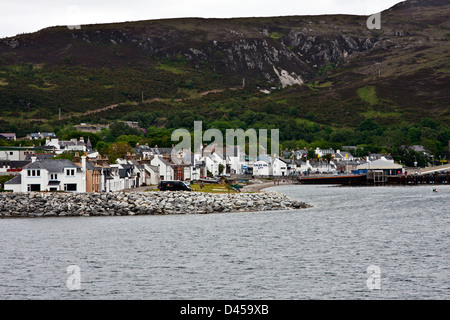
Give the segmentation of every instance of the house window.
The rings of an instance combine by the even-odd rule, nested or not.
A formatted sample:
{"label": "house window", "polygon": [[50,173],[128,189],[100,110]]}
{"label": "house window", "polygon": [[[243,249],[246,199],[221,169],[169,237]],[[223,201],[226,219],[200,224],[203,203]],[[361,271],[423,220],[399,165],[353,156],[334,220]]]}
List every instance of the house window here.
{"label": "house window", "polygon": [[77,191],[77,184],[64,184],[64,191]]}
{"label": "house window", "polygon": [[69,176],[75,176],[75,169],[66,169],[66,175]]}
{"label": "house window", "polygon": [[58,179],[58,175],[56,174],[51,174],[50,176],[50,180],[57,180]]}
{"label": "house window", "polygon": [[40,170],[36,170],[36,176],[40,176]]}

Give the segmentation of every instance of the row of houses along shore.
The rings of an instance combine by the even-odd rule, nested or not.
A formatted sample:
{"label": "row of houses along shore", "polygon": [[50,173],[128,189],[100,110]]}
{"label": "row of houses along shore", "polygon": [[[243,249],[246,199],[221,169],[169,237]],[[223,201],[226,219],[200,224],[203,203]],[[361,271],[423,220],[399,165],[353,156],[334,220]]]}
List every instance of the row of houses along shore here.
{"label": "row of houses along shore", "polygon": [[[396,164],[390,155],[372,154],[364,158],[356,158],[348,151],[316,149],[314,158],[308,159],[307,149],[284,151],[277,158],[262,154],[255,159],[251,159],[237,146],[219,149],[212,147],[202,147],[194,153],[184,149],[176,152],[171,148],[150,147],[146,145],[138,145],[128,154],[114,163],[94,150],[90,142],[81,138],[68,141],[60,141],[56,138],[48,138],[45,147],[40,147],[41,153],[36,153],[35,148],[0,147],[0,175],[11,175],[15,177],[5,183],[4,190],[16,192],[50,191],[85,192],[113,192],[145,186],[156,185],[161,181],[174,180],[195,181],[208,176],[224,176],[229,177],[246,175],[257,178],[287,178],[301,175],[351,173],[366,164],[381,162],[391,170],[391,174],[400,174],[404,172],[402,166]],[[65,159],[54,159],[55,156],[67,151],[76,153],[73,161]]]}

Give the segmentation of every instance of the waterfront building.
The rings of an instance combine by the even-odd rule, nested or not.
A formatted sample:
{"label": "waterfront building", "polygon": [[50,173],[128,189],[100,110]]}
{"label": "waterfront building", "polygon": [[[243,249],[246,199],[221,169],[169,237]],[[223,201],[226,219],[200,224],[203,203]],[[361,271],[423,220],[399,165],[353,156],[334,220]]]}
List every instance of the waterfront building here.
{"label": "waterfront building", "polygon": [[382,172],[386,175],[396,175],[403,174],[404,172],[403,166],[400,165],[389,161],[380,159],[381,160],[376,160],[372,162],[368,162],[364,164],[362,164],[356,167],[356,171],[357,170],[359,174],[363,174],[369,172],[375,171]]}
{"label": "waterfront building", "polygon": [[82,168],[71,161],[66,159],[48,159],[41,161],[37,161],[36,157],[33,157],[32,162],[24,166],[20,174],[5,184],[5,190],[9,190],[15,192],[49,191],[86,192],[86,177],[85,173],[86,163],[86,157],[82,156]]}

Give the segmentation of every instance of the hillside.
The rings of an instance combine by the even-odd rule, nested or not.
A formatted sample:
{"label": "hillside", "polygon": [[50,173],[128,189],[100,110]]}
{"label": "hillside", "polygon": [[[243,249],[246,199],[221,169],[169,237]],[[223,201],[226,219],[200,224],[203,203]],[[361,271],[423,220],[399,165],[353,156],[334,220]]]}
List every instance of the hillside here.
{"label": "hillside", "polygon": [[[0,131],[15,131],[19,132],[48,125],[55,127],[78,122],[109,122],[115,119],[138,120],[143,127],[151,126],[173,128],[179,125],[187,126],[195,119],[202,119],[209,123],[222,120],[235,126],[278,126],[284,131],[288,120],[293,125],[314,124],[332,130],[358,127],[364,120],[373,120],[379,125],[391,127],[418,124],[423,118],[432,119],[447,128],[450,123],[448,84],[450,80],[449,42],[450,38],[450,1],[408,0],[382,12],[382,29],[368,30],[365,16],[339,15],[225,19],[174,19],[91,25],[72,30],[64,26],[47,28],[37,32],[0,40]],[[286,132],[285,138],[297,140],[306,137]],[[260,120],[245,121],[250,115]],[[59,109],[64,119],[58,121]]]}

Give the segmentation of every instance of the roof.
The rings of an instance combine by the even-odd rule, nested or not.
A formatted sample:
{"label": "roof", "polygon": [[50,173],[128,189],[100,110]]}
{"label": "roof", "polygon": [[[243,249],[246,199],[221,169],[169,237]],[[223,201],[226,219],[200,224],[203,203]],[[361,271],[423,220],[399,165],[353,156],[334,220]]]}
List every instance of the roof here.
{"label": "roof", "polygon": [[71,161],[66,159],[45,159],[47,160],[33,162],[25,166],[24,169],[44,169],[51,173],[63,173],[65,168],[77,168],[77,171],[81,171],[81,168],[77,165]]}
{"label": "roof", "polygon": [[384,160],[377,160],[375,161],[360,165],[356,168],[359,170],[375,170],[394,169],[400,169],[404,168],[401,165]]}
{"label": "roof", "polygon": [[86,161],[86,169],[90,171],[96,170],[95,169],[96,167],[95,163],[90,161]]}
{"label": "roof", "polygon": [[153,159],[158,159],[167,166],[169,166],[172,164],[164,158],[162,157],[157,157]]}
{"label": "roof", "polygon": [[0,133],[0,135],[1,135],[5,137],[16,137],[16,134],[14,133]]}
{"label": "roof", "polygon": [[[334,154],[334,158],[349,158],[353,158],[353,156],[350,152],[342,151],[341,152],[337,152]],[[346,156],[347,154],[347,157]]]}
{"label": "roof", "polygon": [[8,167],[11,169],[18,169],[22,168],[29,163],[30,163],[30,161],[26,161],[6,160],[0,160],[0,167]]}
{"label": "roof", "polygon": [[40,135],[44,136],[45,137],[56,137],[56,134],[53,132],[45,132],[39,133],[40,132],[36,133],[30,133],[30,137],[36,137]]}
{"label": "roof", "polygon": [[54,158],[55,156],[56,155],[49,153],[51,154],[32,154],[26,155],[25,160],[30,162],[32,157],[36,157],[38,160],[42,160]]}
{"label": "roof", "polygon": [[290,160],[279,157],[277,159],[287,164],[291,164],[292,162]]}
{"label": "roof", "polygon": [[21,176],[20,174],[16,176],[10,180],[6,182],[5,181],[5,185],[16,185],[21,184]]}

